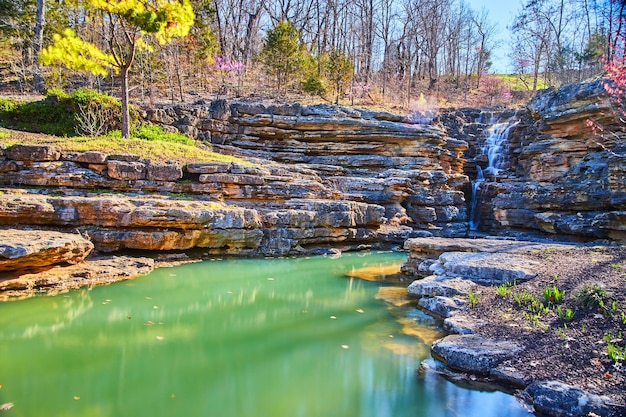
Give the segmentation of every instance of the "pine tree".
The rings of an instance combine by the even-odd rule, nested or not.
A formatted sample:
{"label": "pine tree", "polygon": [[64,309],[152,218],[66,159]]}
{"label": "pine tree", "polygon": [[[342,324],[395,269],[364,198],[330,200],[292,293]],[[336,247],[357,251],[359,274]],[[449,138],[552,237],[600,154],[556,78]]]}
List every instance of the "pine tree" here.
{"label": "pine tree", "polygon": [[264,41],[261,53],[261,60],[268,68],[270,73],[276,78],[278,94],[281,94],[281,89],[288,79],[299,71],[301,65],[303,53],[303,45],[300,41],[298,32],[291,22],[283,20],[276,24],[276,26],[268,31]]}

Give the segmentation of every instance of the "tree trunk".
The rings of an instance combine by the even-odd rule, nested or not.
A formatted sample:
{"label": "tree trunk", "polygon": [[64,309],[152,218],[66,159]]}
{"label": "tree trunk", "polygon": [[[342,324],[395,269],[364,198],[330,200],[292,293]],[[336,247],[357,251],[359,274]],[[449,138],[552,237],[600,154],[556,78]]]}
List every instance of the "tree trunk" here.
{"label": "tree trunk", "polygon": [[120,69],[122,103],[122,138],[129,138],[130,130],[130,121],[129,102],[128,79],[128,75],[129,67],[125,66]]}
{"label": "tree trunk", "polygon": [[33,48],[33,65],[32,69],[33,75],[33,86],[34,90],[40,93],[43,93],[45,89],[45,84],[38,61],[40,52],[41,52],[43,43],[43,33],[45,22],[45,0],[37,0],[36,5],[36,22],[34,31]]}

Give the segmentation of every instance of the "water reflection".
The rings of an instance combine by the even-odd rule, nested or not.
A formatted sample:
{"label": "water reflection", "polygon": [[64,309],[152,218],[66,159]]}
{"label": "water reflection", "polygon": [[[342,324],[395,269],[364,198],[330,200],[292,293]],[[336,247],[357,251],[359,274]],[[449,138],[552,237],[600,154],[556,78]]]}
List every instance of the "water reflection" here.
{"label": "water reflection", "polygon": [[401,289],[343,276],[346,271],[363,267],[375,268],[401,262],[403,254],[362,254],[337,258],[220,261],[186,265],[172,269],[164,269],[134,281],[70,293],[67,297],[45,297],[0,305],[0,403],[9,402],[16,404],[5,416],[206,416],[232,417],[285,416],[399,417],[465,415],[468,410],[482,408],[481,417],[498,416],[504,408],[513,417],[528,415],[515,409],[515,400],[503,394],[463,390],[437,376],[416,377],[416,370],[429,353],[428,345],[440,332],[433,320],[412,307]]}

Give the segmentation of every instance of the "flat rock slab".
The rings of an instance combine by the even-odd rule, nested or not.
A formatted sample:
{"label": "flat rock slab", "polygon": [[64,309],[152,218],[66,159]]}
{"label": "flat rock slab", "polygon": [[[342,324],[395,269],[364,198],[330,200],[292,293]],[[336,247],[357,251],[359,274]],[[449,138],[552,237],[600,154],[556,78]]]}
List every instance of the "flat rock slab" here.
{"label": "flat rock slab", "polygon": [[505,283],[522,282],[533,278],[537,275],[532,268],[540,267],[541,263],[523,255],[507,253],[488,253],[446,252],[440,256],[438,261],[429,267],[437,275],[452,277],[458,277],[484,285],[497,285]]}
{"label": "flat rock slab", "polygon": [[530,397],[535,408],[535,410],[548,415],[560,417],[570,417],[587,416],[591,413],[604,416],[609,414],[609,397],[600,396],[584,391],[579,388],[557,381],[543,381],[534,383],[527,387],[525,391]]}
{"label": "flat rock slab", "polygon": [[8,271],[26,269],[35,269],[57,264],[75,264],[83,261],[94,247],[92,243],[78,234],[73,234],[50,231],[8,229],[0,231],[0,271]]}
{"label": "flat rock slab", "polygon": [[455,315],[445,319],[443,322],[443,326],[444,330],[450,333],[455,334],[474,334],[477,327],[485,323],[483,320],[476,319],[470,316],[466,315]]}
{"label": "flat rock slab", "polygon": [[409,293],[418,296],[436,296],[451,297],[460,295],[465,296],[469,294],[470,288],[475,290],[476,284],[468,280],[457,278],[442,277],[436,275],[432,275],[425,278],[413,281],[408,288]]}
{"label": "flat rock slab", "polygon": [[528,251],[528,250],[567,249],[573,245],[544,243],[524,241],[489,239],[452,238],[432,237],[424,237],[422,238],[412,238],[407,240],[404,245],[404,249],[414,251],[437,254],[445,252],[507,252],[511,253]]}
{"label": "flat rock slab", "polygon": [[444,318],[450,317],[466,307],[467,303],[466,301],[458,298],[454,298],[439,296],[433,297],[424,297],[419,299],[418,305],[429,312]]}
{"label": "flat rock slab", "polygon": [[89,285],[104,284],[129,279],[146,274],[154,269],[155,263],[153,259],[142,257],[138,258],[125,256],[112,256],[85,260],[79,264],[64,266],[56,266],[40,273],[26,274],[15,277],[9,277],[5,276],[0,279],[0,301],[14,297],[25,298],[44,291],[50,294],[54,294]]}
{"label": "flat rock slab", "polygon": [[473,335],[451,335],[435,342],[432,346],[432,355],[441,360],[448,366],[453,369],[476,374],[486,375],[504,361],[514,357],[523,350],[522,346],[514,342],[505,340],[495,340]]}

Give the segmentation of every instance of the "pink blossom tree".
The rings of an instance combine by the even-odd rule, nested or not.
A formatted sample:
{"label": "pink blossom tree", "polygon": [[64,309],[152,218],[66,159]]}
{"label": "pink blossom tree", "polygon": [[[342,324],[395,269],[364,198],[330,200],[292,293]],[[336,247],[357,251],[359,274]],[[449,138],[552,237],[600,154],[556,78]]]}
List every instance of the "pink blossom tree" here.
{"label": "pink blossom tree", "polygon": [[214,55],[214,61],[210,68],[221,83],[218,89],[218,96],[221,95],[228,94],[229,88],[231,86],[236,85],[236,95],[239,96],[240,92],[241,77],[244,70],[244,66],[243,62],[235,60],[223,55]]}

